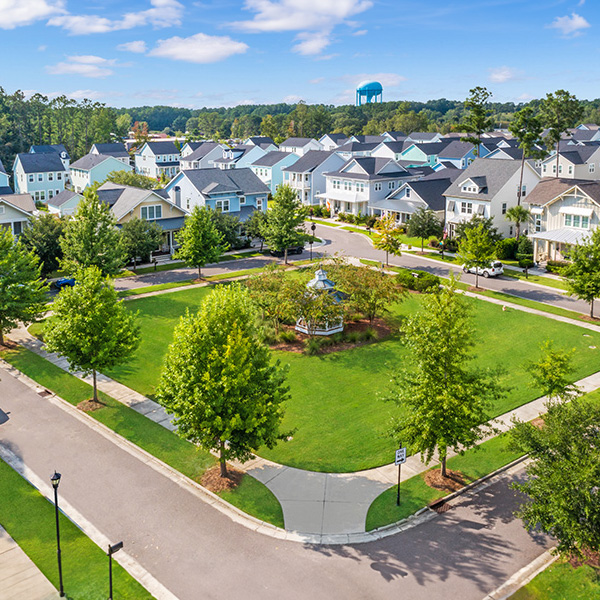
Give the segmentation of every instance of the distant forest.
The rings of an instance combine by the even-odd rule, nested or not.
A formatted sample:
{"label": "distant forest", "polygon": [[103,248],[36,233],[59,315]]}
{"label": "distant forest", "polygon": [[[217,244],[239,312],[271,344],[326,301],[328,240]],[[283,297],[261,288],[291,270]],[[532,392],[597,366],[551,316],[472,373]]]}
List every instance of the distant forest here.
{"label": "distant forest", "polygon": [[[21,90],[9,95],[0,86],[0,157],[7,171],[11,170],[15,155],[20,152],[27,152],[32,144],[64,144],[73,160],[85,155],[95,142],[108,142],[125,137],[132,127],[139,132],[138,139],[143,142],[147,131],[186,135],[190,139],[210,138],[223,140],[240,139],[255,135],[269,136],[278,143],[291,136],[318,138],[325,133],[338,132],[348,135],[367,134],[378,134],[384,131],[401,131],[406,134],[416,131],[438,131],[442,133],[459,130],[465,115],[464,102],[444,99],[432,100],[426,102],[396,101],[360,106],[307,105],[303,101],[297,104],[243,105],[230,108],[213,108],[189,109],[166,106],[148,106],[125,108],[115,108],[89,100],[76,101],[63,96],[50,99],[38,93],[26,99]],[[526,104],[490,102],[488,108],[498,128],[506,128],[514,113]],[[600,123],[600,99],[583,101],[584,115],[581,122]],[[540,101],[534,100],[527,104],[537,107]]]}

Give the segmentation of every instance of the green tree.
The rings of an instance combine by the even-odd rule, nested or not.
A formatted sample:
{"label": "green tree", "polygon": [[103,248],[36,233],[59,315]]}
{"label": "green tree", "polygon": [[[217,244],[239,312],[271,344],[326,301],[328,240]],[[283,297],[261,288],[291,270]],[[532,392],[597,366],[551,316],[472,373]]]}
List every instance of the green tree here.
{"label": "green tree", "polygon": [[164,233],[162,227],[155,222],[153,222],[134,217],[123,224],[121,231],[121,238],[123,246],[127,259],[133,262],[133,267],[135,272],[137,265],[137,258],[139,257],[142,263],[149,262],[150,258],[151,252],[157,249],[163,238]]}
{"label": "green tree", "polygon": [[553,93],[548,93],[545,98],[540,101],[540,118],[542,123],[548,130],[546,139],[548,143],[555,146],[556,152],[556,177],[559,178],[559,144],[563,134],[567,132],[569,128],[574,127],[583,114],[583,108],[579,100],[573,95],[566,91],[561,89]]}
{"label": "green tree", "polygon": [[493,94],[484,87],[478,86],[470,90],[470,95],[465,101],[464,105],[468,112],[463,122],[462,127],[464,131],[474,134],[460,139],[469,142],[477,146],[476,154],[480,156],[481,134],[494,128],[494,119],[490,116],[491,112],[488,107],[488,103]]}
{"label": "green tree", "polygon": [[62,256],[62,250],[60,244],[60,239],[64,232],[66,225],[66,220],[48,212],[40,212],[39,215],[31,217],[29,224],[23,231],[19,239],[24,246],[35,253],[40,260],[42,276],[46,277],[51,273],[57,270]]}
{"label": "green tree", "polygon": [[400,235],[396,225],[396,221],[392,215],[380,218],[375,225],[375,227],[378,231],[378,236],[373,240],[373,244],[376,249],[383,250],[386,254],[386,266],[389,265],[389,253],[397,256],[401,255],[400,249],[402,243],[399,236]]}
{"label": "green tree", "polygon": [[133,171],[119,170],[118,171],[114,171],[108,174],[106,181],[110,181],[117,184],[126,185],[143,189],[151,190],[159,187],[156,180],[134,172]]}
{"label": "green tree", "polygon": [[464,236],[459,240],[458,255],[459,260],[462,261],[465,272],[474,267],[476,268],[476,288],[478,284],[479,271],[489,266],[495,256],[495,245],[488,232],[481,223],[479,226],[474,229],[466,230]]}
{"label": "green tree", "polygon": [[513,448],[529,455],[530,461],[526,469],[527,477],[523,483],[514,483],[513,487],[528,497],[517,513],[529,531],[540,530],[556,538],[558,552],[577,556],[587,551],[596,552],[600,549],[600,430],[600,405],[586,398],[579,398],[580,391],[568,382],[572,373],[572,353],[554,349],[548,342],[543,348],[541,360],[531,364],[529,369],[534,378],[534,386],[549,398],[543,426],[538,428],[530,422],[516,421],[511,433]]}
{"label": "green tree", "polygon": [[441,224],[434,211],[424,207],[420,207],[416,212],[411,215],[408,225],[408,235],[412,237],[419,237],[421,240],[421,252],[423,252],[424,244],[424,240],[429,238],[431,236],[440,236],[442,228]]}
{"label": "green tree", "polygon": [[530,106],[526,106],[518,112],[516,112],[509,126],[509,130],[512,134],[519,142],[519,147],[522,151],[519,187],[517,191],[517,205],[521,205],[525,160],[528,158],[535,158],[540,159],[545,157],[546,152],[540,149],[543,127],[539,117],[535,113],[534,108]]}
{"label": "green tree", "polygon": [[263,251],[264,241],[263,233],[265,229],[267,221],[267,213],[261,210],[256,210],[251,214],[250,218],[245,221],[243,225],[246,236],[250,239],[259,239],[261,244],[260,249],[261,253]]}
{"label": "green tree", "polygon": [[66,358],[71,369],[82,371],[85,375],[93,374],[93,401],[98,402],[97,387],[97,372],[114,367],[130,357],[139,345],[140,337],[139,327],[135,323],[137,314],[132,314],[118,298],[117,294],[108,277],[103,277],[99,268],[94,266],[81,269],[77,274],[77,286],[63,288],[53,304],[53,314],[44,328],[44,338],[48,352],[56,352]]}
{"label": "green tree", "polygon": [[267,214],[267,222],[263,229],[263,236],[270,249],[279,252],[284,252],[284,263],[287,264],[288,254],[288,248],[299,245],[303,241],[304,229],[303,225],[307,212],[306,207],[304,207],[294,191],[287,185],[281,185],[273,197],[272,205]]}
{"label": "green tree", "polygon": [[530,239],[525,236],[522,236],[517,249],[516,258],[519,262],[519,266],[524,269],[526,277],[528,279],[528,270],[535,265],[534,258],[533,249],[533,245]]}
{"label": "green tree", "polygon": [[115,133],[120,137],[123,138],[127,136],[130,130],[132,122],[131,116],[127,113],[119,115],[116,119],[116,129]]}
{"label": "green tree", "polygon": [[565,278],[569,295],[576,296],[590,304],[590,317],[594,319],[594,299],[600,296],[600,228],[596,228],[590,235],[578,244],[571,247],[570,264],[560,270],[560,274]]}
{"label": "green tree", "polygon": [[447,477],[446,462],[449,448],[460,453],[472,447],[493,429],[488,424],[490,405],[504,393],[494,373],[468,368],[473,356],[472,349],[474,337],[471,313],[463,295],[457,292],[457,281],[452,277],[447,286],[423,298],[422,308],[406,320],[401,329],[408,349],[410,365],[394,377],[391,392],[386,399],[394,402],[401,412],[392,422],[391,434],[397,440],[407,444],[412,453],[421,452],[426,463],[430,462],[437,452],[443,477]]}
{"label": "green tree", "polygon": [[516,206],[512,206],[507,210],[505,215],[506,219],[515,224],[515,236],[517,241],[519,240],[521,227],[522,224],[527,223],[531,220],[531,213],[529,210],[518,204]]}
{"label": "green tree", "polygon": [[502,237],[497,228],[493,226],[493,218],[486,218],[480,215],[474,215],[470,220],[462,221],[456,225],[454,233],[455,238],[459,241],[464,237],[466,231],[473,229],[475,229],[481,225],[488,233],[493,242],[496,243],[502,239]]}
{"label": "green tree", "polygon": [[211,212],[211,215],[216,228],[222,234],[224,243],[228,248],[236,250],[244,247],[246,241],[240,236],[241,226],[240,219],[236,216],[217,210]]}
{"label": "green tree", "polygon": [[176,257],[185,261],[188,266],[198,268],[198,278],[202,278],[201,268],[209,263],[217,262],[221,256],[228,248],[223,239],[223,235],[218,231],[213,218],[213,212],[210,208],[195,206],[191,213],[187,218],[183,228],[177,233],[176,238],[180,246],[176,253]]}
{"label": "green tree", "polygon": [[82,268],[97,266],[103,275],[116,275],[124,265],[124,253],[120,233],[116,226],[116,220],[108,204],[99,201],[97,192],[91,188],[84,190],[84,197],[77,208],[73,219],[69,221],[60,242],[63,256],[60,262],[62,269],[71,274]]}
{"label": "green tree", "polygon": [[4,336],[20,322],[28,324],[41,316],[45,310],[47,288],[40,278],[41,270],[38,258],[35,253],[26,249],[20,241],[16,241],[10,230],[0,227],[0,344],[4,344]]}
{"label": "green tree", "polygon": [[168,412],[175,415],[178,435],[208,450],[218,451],[222,478],[227,476],[226,461],[230,459],[247,460],[262,446],[271,448],[288,434],[280,433],[279,428],[283,415],[283,404],[289,397],[288,388],[285,384],[285,371],[278,362],[274,362],[256,327],[257,313],[248,292],[239,285],[217,287],[202,304],[198,314],[186,314],[175,329],[173,342],[169,348],[157,392],[158,399]]}

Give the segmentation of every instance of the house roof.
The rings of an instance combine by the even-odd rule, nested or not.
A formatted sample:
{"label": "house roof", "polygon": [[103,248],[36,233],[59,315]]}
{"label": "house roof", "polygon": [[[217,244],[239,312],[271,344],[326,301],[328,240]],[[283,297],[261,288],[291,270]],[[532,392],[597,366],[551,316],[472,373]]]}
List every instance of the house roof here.
{"label": "house roof", "polygon": [[386,140],[385,136],[379,135],[356,135],[352,136],[357,142],[365,144],[377,144],[377,145]]}
{"label": "house roof", "polygon": [[231,152],[233,153],[233,157],[231,158],[223,156],[219,158],[214,160],[213,163],[229,163],[237,161],[252,150],[258,146],[252,145],[239,145],[233,148],[228,148],[224,149],[223,154]]}
{"label": "house roof", "polygon": [[443,194],[461,173],[459,170],[444,170],[441,172],[436,172],[420,180],[408,182],[387,197],[393,200],[397,198],[404,187],[410,187],[428,206],[431,210],[438,211],[444,210],[445,206],[445,198]]}
{"label": "house roof", "polygon": [[276,146],[275,142],[269,137],[267,136],[253,136],[248,138],[248,140],[250,144],[263,146],[274,145]]}
{"label": "house roof", "polygon": [[92,148],[96,149],[99,154],[121,158],[130,157],[123,143],[95,143]]}
{"label": "house roof", "polygon": [[247,168],[226,170],[212,168],[212,169],[185,170],[181,172],[192,184],[199,192],[205,195],[220,193],[268,193],[269,189],[254,173],[251,169]]}
{"label": "house roof", "polygon": [[580,141],[588,141],[592,140],[592,138],[598,134],[598,131],[592,130],[585,130],[577,129],[572,132],[572,139]]}
{"label": "house roof", "polygon": [[62,144],[54,144],[52,145],[32,145],[30,148],[30,153],[43,154],[52,154],[52,153],[60,155],[60,154],[65,153],[66,157],[69,158],[69,155],[64,145]]}
{"label": "house roof", "polygon": [[416,212],[418,208],[423,207],[423,203],[412,200],[409,198],[393,198],[389,195],[388,197],[368,203],[369,208],[373,208],[378,209],[404,213],[408,214],[412,214]]}
{"label": "house roof", "polygon": [[[403,140],[397,141],[385,141],[377,146],[384,146],[390,150],[395,153],[401,153],[406,147]],[[412,145],[412,141],[411,143],[410,145]]]}
{"label": "house roof", "polygon": [[474,145],[469,142],[465,142],[458,140],[453,140],[442,149],[439,153],[440,158],[462,159],[466,155],[474,149]]}
{"label": "house roof", "polygon": [[485,157],[487,158],[492,158],[492,155],[499,155],[503,153],[506,155],[506,160],[510,159],[515,160],[521,160],[523,152],[521,148],[509,147],[502,147],[494,149],[490,154]]}
{"label": "house roof", "polygon": [[[520,162],[511,160],[501,160],[482,158],[478,158],[461,173],[444,194],[446,197],[455,197],[471,199],[490,200],[495,196],[506,183],[520,168]],[[460,187],[465,180],[470,180],[474,182],[482,189],[480,193],[463,192]]]}
{"label": "house roof", "polygon": [[[389,158],[371,157],[353,157],[346,162],[338,171],[327,173],[325,175],[343,178],[371,180],[375,179],[404,177],[412,175],[408,171]],[[362,172],[355,171],[349,172],[343,170],[352,163],[356,164],[361,168]],[[397,168],[390,172],[380,172],[390,163]]]}
{"label": "house roof", "polygon": [[[560,150],[559,154],[566,160],[576,165],[586,164],[590,158],[598,149],[598,145],[583,146],[573,145],[567,150]],[[556,161],[556,156],[548,158],[554,158]]]}
{"label": "house roof", "polygon": [[571,189],[576,186],[596,202],[600,205],[600,181],[573,179],[550,177],[546,177],[541,179],[534,189],[530,192],[527,198],[527,202],[531,205],[544,205],[551,202]]}
{"label": "house roof", "polygon": [[332,141],[339,144],[339,143],[348,139],[348,136],[342,133],[330,133],[328,134],[324,134],[321,139],[325,137],[329,137]]}
{"label": "house roof", "polygon": [[9,195],[14,194],[14,191],[8,186],[0,186],[0,196]]}
{"label": "house roof", "polygon": [[538,239],[561,243],[577,245],[590,235],[590,230],[578,229],[566,227],[543,232],[531,233],[529,237],[533,239]]}
{"label": "house roof", "polygon": [[[193,152],[184,157],[182,157],[180,161],[191,162],[202,159],[209,153],[216,148],[221,146],[219,143],[213,142],[192,142],[195,146]],[[189,143],[190,147],[192,147],[192,143]]]}
{"label": "house roof", "polygon": [[73,163],[71,165],[71,169],[88,170],[93,168],[111,158],[117,160],[115,157],[101,154],[91,154],[91,153],[82,157]]}
{"label": "house roof", "polygon": [[147,143],[143,146],[148,146],[152,152],[156,155],[161,154],[174,154],[178,155],[180,152],[177,148],[173,141],[152,141]]}
{"label": "house roof", "polygon": [[413,132],[407,135],[412,141],[421,140],[424,142],[427,142],[435,139],[440,135],[436,132]]}
{"label": "house roof", "polygon": [[284,159],[290,157],[290,153],[281,151],[270,151],[252,163],[253,166],[271,167],[279,162]]}
{"label": "house roof", "polygon": [[24,212],[32,214],[36,208],[35,203],[31,194],[26,193],[24,194],[13,194],[1,196],[0,199],[6,203]]}
{"label": "house roof", "polygon": [[428,156],[431,155],[439,155],[451,144],[455,141],[448,139],[445,139],[435,142],[418,143],[412,140],[405,149],[407,149],[412,146],[420,150]]}
{"label": "house roof", "polygon": [[373,150],[381,144],[381,142],[368,142],[370,143],[362,142],[348,142],[340,146],[334,150],[337,152],[354,152],[365,151],[365,152]]}
{"label": "house roof", "polygon": [[406,139],[407,135],[403,132],[399,131],[386,131],[384,133],[391,137],[396,141],[402,141],[402,140]]}
{"label": "house roof", "polygon": [[77,196],[82,197],[82,195],[71,190],[63,190],[58,194],[51,198],[46,201],[49,206],[58,207],[62,206],[66,202]]}
{"label": "house roof", "polygon": [[290,137],[280,144],[280,147],[303,147],[309,143],[316,140],[312,138]]}
{"label": "house roof", "polygon": [[54,152],[52,153],[24,153],[18,154],[16,158],[20,163],[25,173],[57,172],[66,170],[58,154]]}
{"label": "house roof", "polygon": [[298,159],[294,164],[282,169],[282,171],[301,173],[311,172],[321,164],[335,152],[332,151],[311,150]]}

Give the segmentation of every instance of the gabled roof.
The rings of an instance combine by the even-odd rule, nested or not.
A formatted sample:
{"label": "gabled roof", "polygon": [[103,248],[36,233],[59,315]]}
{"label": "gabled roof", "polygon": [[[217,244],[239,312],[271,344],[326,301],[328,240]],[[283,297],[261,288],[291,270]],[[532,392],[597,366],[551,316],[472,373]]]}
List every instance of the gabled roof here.
{"label": "gabled roof", "polygon": [[334,153],[334,151],[311,150],[298,159],[294,164],[283,168],[282,171],[301,173],[306,173],[311,172],[320,165]]}
{"label": "gabled roof", "polygon": [[1,196],[0,200],[13,207],[25,213],[32,214],[36,208],[35,203],[31,195],[27,193],[23,194],[13,194]]}
{"label": "gabled roof", "polygon": [[44,154],[54,153],[59,155],[64,153],[68,159],[69,155],[64,145],[62,144],[55,144],[51,145],[31,145],[29,153]]}
{"label": "gabled roof", "polygon": [[179,155],[180,152],[176,146],[173,141],[154,141],[150,142],[146,142],[142,148],[135,154],[138,154],[143,148],[147,146],[155,155],[170,154],[174,154]]}
{"label": "gabled roof", "polygon": [[181,158],[181,161],[187,162],[191,162],[199,160],[203,158],[209,153],[216,148],[221,147],[221,145],[215,142],[192,142],[189,144],[191,148],[193,143],[195,146],[194,150],[186,156]]}
{"label": "gabled roof", "polygon": [[[583,146],[573,145],[568,147],[568,150],[560,150],[559,155],[569,162],[576,165],[586,164],[594,153],[598,151],[599,146],[595,145]],[[547,162],[551,159],[556,160],[556,155],[547,158],[544,162]]]}
{"label": "gabled roof", "polygon": [[496,158],[492,155],[498,155],[504,153],[508,159],[517,160],[521,160],[523,152],[521,148],[507,147],[500,147],[502,148],[497,148],[488,154],[485,158]]}
{"label": "gabled roof", "polygon": [[312,138],[290,137],[280,144],[280,147],[303,147],[309,143],[316,140]]}
{"label": "gabled roof", "polygon": [[[378,157],[353,157],[346,162],[338,171],[326,173],[327,176],[334,176],[343,178],[373,180],[373,179],[405,177],[411,175],[407,170],[391,159]],[[348,171],[346,168],[353,164],[359,165],[360,172],[354,171]],[[386,172],[381,172],[389,165],[395,167],[392,171]]]}
{"label": "gabled roof", "polygon": [[[258,147],[253,145],[239,145],[232,148],[227,148],[223,150],[223,156],[211,162],[215,163],[228,163],[235,162],[247,154],[251,151]],[[225,157],[225,154],[229,153],[233,153],[233,158]]]}
{"label": "gabled roof", "polygon": [[248,138],[248,142],[253,145],[265,146],[272,145],[276,146],[275,142],[271,138],[267,136],[253,136]]}
{"label": "gabled roof", "polygon": [[209,169],[183,170],[179,176],[185,176],[199,192],[205,195],[220,193],[240,193],[244,194],[253,193],[267,193],[271,190],[248,168],[224,170],[214,168]]}
{"label": "gabled roof", "polygon": [[113,159],[114,160],[119,160],[113,156],[106,155],[100,154],[91,154],[91,153],[82,157],[73,163],[71,165],[71,169],[77,169],[86,171],[91,169],[103,163],[107,160]]}
{"label": "gabled roof", "polygon": [[51,198],[47,199],[46,203],[50,206],[57,207],[61,206],[68,201],[77,196],[83,199],[82,195],[71,190],[64,190]]}
{"label": "gabled roof", "polygon": [[377,144],[377,145],[386,140],[385,136],[379,135],[355,135],[350,137],[354,138],[358,142],[364,144]]}
{"label": "gabled roof", "polygon": [[285,159],[289,159],[291,153],[280,151],[270,151],[252,163],[253,166],[270,167],[276,164]]}
{"label": "gabled roof", "polygon": [[386,131],[382,136],[386,135],[391,137],[396,141],[401,141],[405,139],[406,139],[407,135],[404,133],[400,131]]}
{"label": "gabled roof", "polygon": [[393,199],[400,195],[401,190],[408,187],[427,204],[430,209],[436,211],[442,211],[445,207],[445,198],[443,194],[456,179],[459,175],[460,171],[456,170],[446,170],[445,177],[441,177],[439,173],[434,173],[422,179],[405,183],[402,187],[392,193],[388,198]]}
{"label": "gabled roof", "polygon": [[15,194],[14,193],[14,191],[8,186],[0,186],[0,196],[9,195]]}
{"label": "gabled roof", "polygon": [[98,154],[116,157],[117,158],[125,158],[130,156],[126,149],[124,143],[95,143],[91,148],[96,150]]}
{"label": "gabled roof", "polygon": [[330,133],[328,134],[324,134],[320,139],[327,137],[333,141],[334,142],[339,144],[340,142],[348,140],[348,136],[342,133]]}
{"label": "gabled roof", "polygon": [[[474,145],[469,142],[465,142],[458,140],[453,140],[443,148],[444,149],[438,153],[439,157],[445,159],[449,158],[454,159],[461,159],[474,149]],[[428,147],[431,144],[427,144]],[[422,144],[421,146],[426,145]]]}
{"label": "gabled roof", "polygon": [[381,142],[348,142],[343,145],[335,149],[335,152],[357,152],[361,151],[368,152],[373,150],[381,144]]}
{"label": "gabled roof", "polygon": [[[454,197],[478,199],[483,200],[491,200],[504,186],[507,182],[520,168],[520,162],[511,160],[501,160],[482,158],[478,158],[465,169],[457,179],[453,182],[444,195],[448,197]],[[479,193],[463,192],[461,189],[462,183],[468,180],[473,181],[481,189]]]}
{"label": "gabled roof", "polygon": [[436,139],[440,134],[436,132],[412,132],[406,136],[413,141],[418,140],[422,140],[423,142],[427,142]]}
{"label": "gabled roof", "polygon": [[[403,140],[397,141],[385,141],[377,146],[384,146],[390,150],[395,153],[401,153],[406,147]],[[413,145],[412,141],[410,145]]]}
{"label": "gabled roof", "polygon": [[[422,151],[425,155],[439,155],[452,143],[454,143],[454,141],[450,139],[442,139],[442,140],[435,142],[419,143],[412,141],[406,146],[405,150],[413,146],[418,149]],[[406,144],[406,141],[403,143]]]}
{"label": "gabled roof", "polygon": [[66,171],[65,167],[60,158],[59,154],[53,152],[51,153],[22,153],[17,155],[15,161],[19,161],[25,173],[34,173]]}
{"label": "gabled roof", "polygon": [[593,199],[596,203],[600,204],[600,181],[547,177],[541,179],[534,189],[527,195],[527,201],[529,204],[544,205],[551,203],[570,190],[576,187]]}

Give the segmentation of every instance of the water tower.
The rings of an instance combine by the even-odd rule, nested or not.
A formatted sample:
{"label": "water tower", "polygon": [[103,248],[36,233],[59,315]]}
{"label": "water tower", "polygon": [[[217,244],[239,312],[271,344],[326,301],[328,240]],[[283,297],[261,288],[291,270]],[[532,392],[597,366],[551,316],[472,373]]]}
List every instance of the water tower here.
{"label": "water tower", "polygon": [[360,106],[365,103],[382,102],[382,96],[383,88],[381,83],[374,81],[364,81],[357,86],[356,93],[356,106]]}

